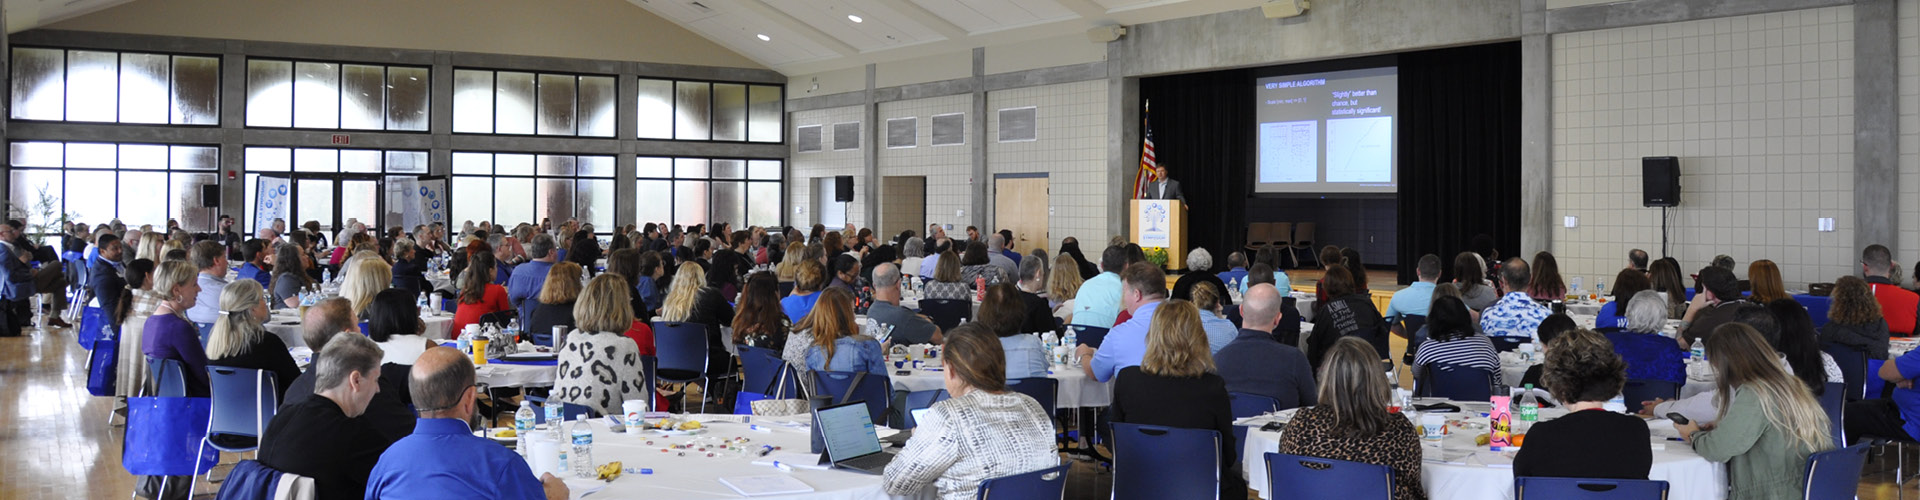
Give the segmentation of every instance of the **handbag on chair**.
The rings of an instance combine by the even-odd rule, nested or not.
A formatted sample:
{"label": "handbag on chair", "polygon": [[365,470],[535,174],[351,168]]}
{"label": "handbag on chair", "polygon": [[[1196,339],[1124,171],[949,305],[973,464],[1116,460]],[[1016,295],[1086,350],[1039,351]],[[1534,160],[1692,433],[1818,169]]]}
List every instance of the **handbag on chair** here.
{"label": "handbag on chair", "polygon": [[[752,414],[759,416],[786,416],[807,414],[810,409],[806,399],[802,397],[795,398],[791,397],[781,399],[781,396],[797,396],[783,394],[787,379],[794,370],[789,366],[783,365],[779,377],[775,382],[775,393],[768,398],[751,402]],[[796,391],[801,393],[799,384],[795,384]]]}

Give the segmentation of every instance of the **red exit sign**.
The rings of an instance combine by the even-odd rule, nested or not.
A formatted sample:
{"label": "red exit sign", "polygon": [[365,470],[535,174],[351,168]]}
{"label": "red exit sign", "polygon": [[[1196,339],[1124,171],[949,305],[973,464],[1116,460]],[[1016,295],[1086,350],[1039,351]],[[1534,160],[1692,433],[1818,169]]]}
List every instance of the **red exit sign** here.
{"label": "red exit sign", "polygon": [[330,142],[334,145],[350,145],[350,136],[346,134],[333,134]]}

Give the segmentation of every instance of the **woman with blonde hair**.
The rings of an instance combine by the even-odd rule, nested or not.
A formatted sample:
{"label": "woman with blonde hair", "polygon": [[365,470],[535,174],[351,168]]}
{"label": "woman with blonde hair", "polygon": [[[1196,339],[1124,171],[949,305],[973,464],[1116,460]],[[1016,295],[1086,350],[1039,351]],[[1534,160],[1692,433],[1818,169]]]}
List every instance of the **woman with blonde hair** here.
{"label": "woman with blonde hair", "polygon": [[1754,261],[1749,265],[1748,280],[1751,285],[1751,293],[1747,299],[1758,304],[1766,304],[1775,300],[1792,298],[1785,290],[1780,270],[1774,262],[1770,260],[1763,259]]}
{"label": "woman with blonde hair", "polygon": [[198,327],[185,317],[185,311],[194,306],[200,289],[197,279],[198,269],[193,264],[183,261],[169,261],[159,265],[152,288],[160,294],[162,300],[145,322],[141,350],[146,356],[156,361],[169,359],[180,361],[184,369],[187,397],[207,397],[210,393],[207,365],[206,351],[201,344]]}
{"label": "woman with blonde hair", "polygon": [[1318,405],[1300,409],[1284,428],[1280,445],[1280,453],[1385,465],[1392,471],[1394,500],[1418,500],[1426,498],[1421,482],[1422,453],[1419,436],[1409,419],[1387,409],[1391,392],[1378,355],[1367,341],[1347,336],[1336,341],[1326,352],[1317,376],[1319,382]]}
{"label": "woman with blonde hair", "polygon": [[1831,294],[1832,303],[1828,312],[1829,322],[1818,329],[1821,343],[1837,343],[1865,352],[1873,359],[1887,359],[1890,333],[1879,303],[1865,280],[1854,276],[1845,276],[1836,280]]}
{"label": "woman with blonde hair", "polygon": [[[1214,430],[1225,440],[1233,435],[1233,419],[1224,379],[1214,373],[1215,367],[1198,308],[1190,301],[1174,299],[1165,302],[1154,311],[1146,341],[1146,349],[1139,365],[1123,368],[1114,379],[1111,409],[1114,422]],[[1221,446],[1219,499],[1246,499],[1247,486],[1239,471],[1233,446]]]}
{"label": "woman with blonde hair", "polygon": [[709,352],[707,372],[710,377],[726,374],[731,366],[731,354],[725,347],[721,325],[732,325],[735,309],[727,302],[718,289],[709,285],[699,263],[690,261],[683,263],[677,268],[661,311],[661,321],[695,323],[704,326]]}
{"label": "woman with blonde hair", "polygon": [[1189,291],[1190,297],[1199,312],[1203,328],[1207,336],[1211,353],[1216,353],[1237,337],[1239,330],[1231,321],[1225,318],[1224,309],[1229,300],[1221,288],[1216,288],[1213,283],[1203,281],[1192,285]]}
{"label": "woman with blonde hair", "polygon": [[163,261],[167,249],[165,244],[166,240],[164,236],[160,234],[151,232],[144,232],[141,236],[136,254],[136,259],[145,259],[153,261],[157,263]]}
{"label": "woman with blonde hair", "polygon": [[811,334],[811,344],[805,350],[805,368],[812,371],[865,372],[877,375],[886,375],[887,365],[882,347],[876,339],[860,333],[855,324],[851,294],[839,288],[829,288],[821,293],[821,299],[812,313],[795,328],[807,327]]}
{"label": "woman with blonde hair", "polygon": [[[525,322],[527,330],[535,344],[559,347],[556,343],[559,339],[551,337],[554,326],[573,327],[576,302],[582,291],[581,281],[582,269],[578,263],[562,261],[551,266],[534,306]],[[631,300],[627,309],[631,310]]]}
{"label": "woman with blonde hair", "polygon": [[779,283],[791,283],[795,282],[800,265],[805,259],[806,245],[798,240],[786,245],[782,261],[775,268],[776,277]]}
{"label": "woman with blonde hair", "polygon": [[1772,346],[1753,328],[1742,323],[1730,323],[1715,329],[1707,346],[1707,359],[1716,375],[1718,419],[1705,427],[1693,422],[1673,424],[1680,437],[1691,443],[1696,453],[1713,462],[1727,462],[1731,498],[1752,499],[1799,499],[1805,486],[1806,459],[1810,454],[1830,449],[1834,446],[1827,416],[1807,386],[1784,369]]}
{"label": "woman with blonde hair", "polygon": [[284,397],[286,390],[302,372],[279,337],[266,331],[263,325],[267,318],[269,307],[263,289],[256,280],[241,279],[228,284],[221,292],[219,318],[214,325],[206,347],[208,365],[255,369],[273,373],[276,378],[276,396]]}
{"label": "woman with blonde hair", "polygon": [[391,267],[377,257],[363,258],[354,261],[350,267],[345,268],[345,276],[340,287],[340,296],[348,299],[352,306],[352,314],[359,320],[366,320],[366,310],[378,293],[389,288],[392,280]]}
{"label": "woman with blonde hair", "polygon": [[[602,414],[620,414],[622,401],[647,398],[654,390],[645,383],[639,361],[642,354],[636,342],[622,333],[631,328],[634,320],[625,279],[615,274],[603,274],[589,282],[572,307],[572,323],[579,326],[567,334],[559,350],[559,376],[555,381],[552,396],[555,400],[587,406]],[[554,266],[570,265],[577,283],[579,265],[563,262]],[[551,270],[548,283],[553,283]]]}
{"label": "woman with blonde hair", "polygon": [[1055,316],[1065,320],[1070,318],[1074,301],[1080,286],[1085,280],[1080,273],[1074,256],[1063,253],[1056,258],[1047,282],[1048,297]]}

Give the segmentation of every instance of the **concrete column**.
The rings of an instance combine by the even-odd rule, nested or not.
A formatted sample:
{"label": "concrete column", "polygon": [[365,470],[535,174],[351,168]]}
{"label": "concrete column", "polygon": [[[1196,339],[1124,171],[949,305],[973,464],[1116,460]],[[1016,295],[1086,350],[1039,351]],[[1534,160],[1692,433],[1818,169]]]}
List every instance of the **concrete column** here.
{"label": "concrete column", "polygon": [[968,134],[975,139],[969,143],[971,151],[970,186],[970,210],[968,224],[982,228],[986,232],[989,225],[985,215],[990,194],[991,179],[988,171],[987,160],[989,138],[988,133],[989,108],[985,82],[985,47],[975,47],[972,52],[972,115],[974,119],[968,122]]}
{"label": "concrete column", "polygon": [[1521,21],[1522,27],[1522,95],[1521,128],[1522,139],[1521,204],[1519,255],[1530,255],[1536,251],[1551,251],[1552,201],[1552,100],[1553,77],[1551,36],[1547,32],[1544,0],[1523,0]]}
{"label": "concrete column", "polygon": [[1892,0],[1860,0],[1855,4],[1854,65],[1854,249],[1873,244],[1893,245],[1897,243],[1899,126],[1897,95],[1898,87],[1896,2]]}
{"label": "concrete column", "polygon": [[1139,95],[1139,77],[1126,77],[1128,69],[1127,58],[1118,56],[1123,54],[1118,43],[1109,43],[1109,57],[1107,62],[1109,89],[1108,133],[1107,216],[1107,236],[1128,234],[1127,228],[1131,221],[1127,209],[1132,193],[1131,176],[1138,167],[1141,144],[1140,130],[1135,124],[1140,122]]}
{"label": "concrete column", "polygon": [[[638,120],[637,95],[633,90],[618,93],[616,100],[616,138],[621,144],[620,153],[616,155],[615,196],[615,213],[613,218],[616,226],[623,227],[627,224],[642,224],[636,216],[638,204],[635,180],[637,169],[635,152]],[[617,89],[637,89],[637,76],[630,74],[618,75]],[[660,200],[649,200],[648,203],[660,203]]]}
{"label": "concrete column", "polygon": [[[0,88],[11,88],[10,51],[10,33],[0,32],[0,54],[5,54],[10,57],[0,57]],[[0,155],[0,203],[9,206],[12,202],[10,195],[11,159],[10,154]],[[7,129],[7,118],[11,116],[11,104],[9,100],[0,103],[0,110],[6,110],[5,114],[0,112],[0,137],[6,137]],[[5,20],[4,9],[0,9],[0,26],[4,26]]]}
{"label": "concrete column", "polygon": [[865,87],[862,108],[862,122],[866,124],[862,146],[862,165],[863,187],[860,191],[860,198],[866,201],[863,212],[864,218],[863,227],[879,228],[880,187],[877,152],[885,136],[878,119],[876,90],[877,72],[877,64],[870,63],[865,66]]}
{"label": "concrete column", "polygon": [[[245,205],[246,180],[245,173],[245,145],[243,139],[245,129],[246,75],[246,57],[231,43],[221,58],[220,76],[221,80],[219,120],[220,136],[220,170],[218,178],[221,188],[221,207],[218,213],[235,217],[237,228],[245,228],[246,233],[255,233],[258,228],[250,224],[253,211]],[[288,220],[288,227],[295,226],[297,222]],[[229,171],[234,174],[232,178],[228,178]]]}

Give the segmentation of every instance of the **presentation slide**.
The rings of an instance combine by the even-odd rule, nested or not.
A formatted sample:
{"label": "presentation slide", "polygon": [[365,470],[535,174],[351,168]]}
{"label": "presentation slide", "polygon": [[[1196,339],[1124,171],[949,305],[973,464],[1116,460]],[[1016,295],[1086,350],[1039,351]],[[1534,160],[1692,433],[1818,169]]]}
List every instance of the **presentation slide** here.
{"label": "presentation slide", "polygon": [[1396,140],[1394,116],[1397,111],[1397,67],[1384,67],[1353,70],[1257,78],[1258,164],[1255,177],[1255,193],[1333,194],[1352,193],[1396,193]]}

